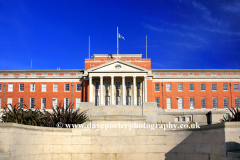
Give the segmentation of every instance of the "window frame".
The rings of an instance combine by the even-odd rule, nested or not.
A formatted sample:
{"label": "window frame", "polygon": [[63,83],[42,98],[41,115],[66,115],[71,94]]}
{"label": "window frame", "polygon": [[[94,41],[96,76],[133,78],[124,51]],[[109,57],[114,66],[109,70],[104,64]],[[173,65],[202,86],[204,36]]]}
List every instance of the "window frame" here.
{"label": "window frame", "polygon": [[[160,83],[155,83],[155,92],[160,92]],[[157,87],[158,85],[158,89]]]}
{"label": "window frame", "polygon": [[[189,97],[190,110],[191,109],[195,109],[195,97]],[[191,106],[191,99],[193,99],[193,106]]]}
{"label": "window frame", "polygon": [[[239,91],[239,83],[234,83],[234,91]],[[237,89],[235,89],[235,85],[237,85]]]}
{"label": "window frame", "polygon": [[[13,92],[13,83],[9,83],[8,86],[8,92]],[[10,86],[11,86],[12,87],[10,87]],[[11,91],[10,89],[11,88]]]}
{"label": "window frame", "polygon": [[[35,92],[36,85],[34,84],[36,83],[31,83],[30,86],[30,92]],[[33,89],[33,90],[32,91],[32,89]]]}
{"label": "window frame", "polygon": [[[240,101],[240,98],[238,97],[236,97],[234,98],[235,108],[239,107],[240,103],[239,99]],[[238,99],[238,107],[236,104],[236,99]]]}
{"label": "window frame", "polygon": [[[166,100],[167,104],[166,102],[167,106],[167,109],[172,109],[172,98],[171,97],[167,97]],[[167,101],[170,100],[170,103]]]}
{"label": "window frame", "polygon": [[[227,97],[223,97],[224,109],[228,109],[229,107],[229,98]],[[224,101],[227,100],[227,103]],[[227,104],[227,106],[224,105]]]}
{"label": "window frame", "polygon": [[[184,83],[178,83],[178,91],[184,91],[183,90],[183,84]],[[182,85],[179,87],[180,84]],[[180,90],[179,88],[180,88],[182,89]]]}
{"label": "window frame", "polygon": [[[205,83],[201,83],[200,86],[201,91],[206,91],[206,84]],[[204,85],[204,89],[202,89],[202,85]]]}
{"label": "window frame", "polygon": [[[42,83],[41,93],[42,92],[47,92],[47,84],[46,83]],[[45,85],[45,86],[44,87],[44,85]],[[44,89],[46,90],[43,90]]]}
{"label": "window frame", "polygon": [[0,92],[2,92],[2,83],[0,83]]}
{"label": "window frame", "polygon": [[[201,97],[201,109],[206,109],[206,101],[206,97]],[[204,103],[205,103],[204,107],[203,105]],[[204,101],[204,102],[203,104],[203,99]]]}
{"label": "window frame", "polygon": [[[53,83],[53,88],[53,92],[58,92],[58,83]],[[55,87],[56,89],[55,91],[54,89]]]}
{"label": "window frame", "polygon": [[[81,92],[81,83],[76,83],[76,92]],[[80,86],[80,87],[79,88],[79,86]]]}
{"label": "window frame", "polygon": [[[166,92],[171,92],[172,91],[171,88],[172,90],[171,83],[166,83]],[[168,87],[168,85],[169,85],[169,86]]]}
{"label": "window frame", "polygon": [[[64,99],[64,109],[67,109],[65,108],[69,106],[69,100],[69,99],[70,98],[66,97]],[[66,103],[67,101],[68,103]]]}
{"label": "window frame", "polygon": [[[19,92],[24,92],[24,87],[24,83],[20,83],[19,86]],[[23,87],[23,90],[20,89]],[[22,84],[23,86],[21,86]]]}
{"label": "window frame", "polygon": [[[194,83],[189,83],[189,91],[194,91]],[[191,89],[191,85],[193,85],[193,89]]]}
{"label": "window frame", "polygon": [[[69,83],[65,83],[64,86],[64,92],[70,92],[70,84]],[[66,90],[67,86],[68,84],[68,90]]]}
{"label": "window frame", "polygon": [[[223,91],[228,91],[228,83],[223,83]],[[225,89],[225,87],[226,87],[226,88]]]}
{"label": "window frame", "polygon": [[[217,83],[212,83],[212,87],[212,91],[217,91]],[[216,89],[214,90],[213,88],[215,87],[213,85],[215,85]]]}
{"label": "window frame", "polygon": [[[52,106],[55,110],[57,108],[58,102],[58,98],[52,98]],[[54,99],[54,100],[53,101],[53,99]],[[55,105],[56,105],[56,106],[55,107]]]}
{"label": "window frame", "polygon": [[[212,103],[213,109],[217,109],[218,108],[218,104],[217,97],[212,97]],[[215,98],[216,102],[214,106],[214,100]],[[216,107],[214,107],[215,105],[216,105]]]}
{"label": "window frame", "polygon": [[80,108],[81,98],[80,97],[76,97],[76,104],[75,108]]}
{"label": "window frame", "polygon": [[[160,101],[160,97],[155,97],[155,102],[157,103],[157,107],[160,108]],[[158,99],[159,101],[157,101]]]}
{"label": "window frame", "polygon": [[[183,108],[183,97],[179,97],[179,99],[177,99],[177,105],[178,109],[184,109]],[[181,103],[179,103],[180,101],[179,100],[181,99]],[[180,107],[181,107],[182,108],[180,108]]]}
{"label": "window frame", "polygon": [[[31,97],[30,100],[30,107],[31,109],[35,109],[35,98],[33,97]],[[32,100],[34,100],[33,103],[34,101],[33,107],[32,104]]]}
{"label": "window frame", "polygon": [[[46,103],[47,105],[46,101],[47,103],[46,98],[46,97],[42,97],[44,98],[41,98],[41,109],[46,109]],[[43,101],[45,98],[45,107],[44,105],[44,101]]]}

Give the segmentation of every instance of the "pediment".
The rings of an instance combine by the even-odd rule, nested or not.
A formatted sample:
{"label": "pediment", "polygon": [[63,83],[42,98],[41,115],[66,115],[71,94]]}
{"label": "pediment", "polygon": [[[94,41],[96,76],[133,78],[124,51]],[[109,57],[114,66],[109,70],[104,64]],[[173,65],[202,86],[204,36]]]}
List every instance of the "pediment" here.
{"label": "pediment", "polygon": [[150,71],[142,67],[140,67],[136,65],[131,64],[131,63],[120,60],[117,60],[113,61],[103,64],[99,66],[97,66],[86,71],[91,72],[147,72]]}

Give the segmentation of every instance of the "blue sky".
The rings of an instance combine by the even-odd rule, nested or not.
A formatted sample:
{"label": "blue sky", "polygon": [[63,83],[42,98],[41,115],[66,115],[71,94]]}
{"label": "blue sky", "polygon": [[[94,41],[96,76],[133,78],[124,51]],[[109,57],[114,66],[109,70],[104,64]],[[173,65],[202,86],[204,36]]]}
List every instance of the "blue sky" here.
{"label": "blue sky", "polygon": [[117,45],[116,32],[118,25],[120,34],[125,37],[125,41],[120,39],[119,42],[120,54],[142,54],[145,59],[145,54],[146,34],[148,37],[148,56],[152,61],[152,69],[240,69],[240,1],[223,0],[219,1],[215,0],[203,0],[199,1],[195,0],[145,0],[115,1],[111,0],[95,1],[87,0],[83,1],[75,0],[0,0],[0,70],[21,70],[30,69],[31,59],[33,62],[32,70],[45,69],[57,69],[58,66],[62,69],[84,69],[84,59],[88,57],[88,37],[91,36],[91,54],[115,54]]}

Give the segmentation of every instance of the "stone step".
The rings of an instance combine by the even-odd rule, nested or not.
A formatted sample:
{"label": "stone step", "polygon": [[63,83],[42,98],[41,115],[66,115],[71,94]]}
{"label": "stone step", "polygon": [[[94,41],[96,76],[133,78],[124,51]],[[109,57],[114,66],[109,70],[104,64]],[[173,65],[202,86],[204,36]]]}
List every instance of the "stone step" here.
{"label": "stone step", "polygon": [[89,118],[93,121],[146,121],[146,116],[134,115],[94,115],[96,116],[92,116]]}

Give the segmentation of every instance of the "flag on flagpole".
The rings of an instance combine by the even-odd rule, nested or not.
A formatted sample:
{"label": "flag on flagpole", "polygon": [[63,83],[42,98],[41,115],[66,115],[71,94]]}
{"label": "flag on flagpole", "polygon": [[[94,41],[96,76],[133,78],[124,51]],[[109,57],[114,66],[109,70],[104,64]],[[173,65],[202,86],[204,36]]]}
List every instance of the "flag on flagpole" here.
{"label": "flag on flagpole", "polygon": [[125,40],[125,38],[124,37],[120,35],[120,32],[119,34],[119,38]]}

